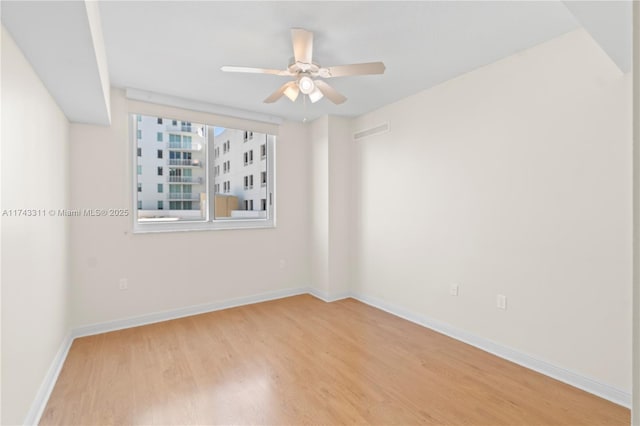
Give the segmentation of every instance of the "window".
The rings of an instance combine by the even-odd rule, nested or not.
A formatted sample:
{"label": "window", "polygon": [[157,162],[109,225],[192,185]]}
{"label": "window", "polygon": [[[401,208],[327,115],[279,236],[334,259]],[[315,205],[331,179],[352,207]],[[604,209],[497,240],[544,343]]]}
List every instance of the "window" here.
{"label": "window", "polygon": [[137,139],[141,139],[142,137],[142,130],[137,130]]}
{"label": "window", "polygon": [[266,157],[266,144],[262,144],[261,147],[261,159],[265,159]]}
{"label": "window", "polygon": [[[212,123],[185,121],[190,113],[185,111],[181,121],[168,117],[144,116],[138,122],[138,115],[133,115],[131,121],[132,155],[139,159],[133,167],[138,167],[133,184],[140,192],[134,190],[132,204],[135,208],[134,221],[134,232],[152,232],[233,228],[273,227],[275,207],[266,202],[272,198],[274,159],[272,154],[275,144],[276,136],[246,130],[219,127]],[[259,138],[261,156],[264,151],[266,161],[253,164],[254,149],[243,150],[237,145],[243,143],[246,134],[248,140]],[[242,161],[240,155],[246,155],[247,168],[231,171],[231,159]],[[159,123],[154,132],[138,132],[149,123]],[[158,147],[161,136],[167,146]],[[142,168],[146,161],[154,166]],[[161,123],[167,123],[167,128],[160,128]],[[245,198],[245,194],[251,194],[251,199]],[[260,185],[256,185],[256,179],[260,179]],[[156,191],[151,190],[156,184]]]}
{"label": "window", "polygon": [[253,163],[253,150],[251,150],[244,153],[244,165],[246,166]]}
{"label": "window", "polygon": [[192,137],[187,135],[186,135],[182,137],[182,143],[183,141],[182,148],[185,149],[192,149]]}
{"label": "window", "polygon": [[142,183],[138,183],[137,186],[137,192],[142,192]]}

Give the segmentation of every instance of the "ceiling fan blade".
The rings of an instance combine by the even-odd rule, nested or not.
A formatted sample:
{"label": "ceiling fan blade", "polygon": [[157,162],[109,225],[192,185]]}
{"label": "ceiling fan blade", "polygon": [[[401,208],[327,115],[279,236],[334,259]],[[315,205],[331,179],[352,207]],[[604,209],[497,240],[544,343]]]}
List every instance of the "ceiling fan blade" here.
{"label": "ceiling fan blade", "polygon": [[335,89],[325,82],[321,80],[314,81],[316,86],[322,93],[325,96],[335,104],[341,104],[345,102],[347,98],[335,90]]}
{"label": "ceiling fan blade", "polygon": [[253,73],[270,74],[274,75],[289,76],[293,75],[287,70],[281,70],[258,68],[247,67],[231,66],[224,66],[220,69],[225,72]]}
{"label": "ceiling fan blade", "polygon": [[324,78],[360,75],[383,74],[386,68],[383,62],[372,62],[368,63],[333,66],[319,69],[319,75]]}
{"label": "ceiling fan blade", "polygon": [[295,61],[310,64],[312,63],[313,41],[313,33],[304,29],[294,28],[291,31],[294,54]]}
{"label": "ceiling fan blade", "polygon": [[[293,92],[289,88],[293,86],[297,87],[296,82],[288,82],[283,85],[263,101],[265,103],[272,103],[276,101],[286,94],[291,100],[291,96],[293,96]],[[298,97],[296,92],[293,100]]]}

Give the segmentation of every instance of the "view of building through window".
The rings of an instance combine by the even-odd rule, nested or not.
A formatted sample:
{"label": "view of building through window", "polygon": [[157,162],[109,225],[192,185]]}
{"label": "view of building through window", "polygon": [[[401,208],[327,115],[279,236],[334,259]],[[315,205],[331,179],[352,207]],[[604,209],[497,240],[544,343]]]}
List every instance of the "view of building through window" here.
{"label": "view of building through window", "polygon": [[137,185],[136,200],[138,222],[193,221],[249,219],[267,219],[269,204],[267,145],[273,142],[274,136],[245,130],[224,128],[205,124],[182,121],[161,117],[138,115],[135,120]]}
{"label": "view of building through window", "polygon": [[254,185],[267,170],[266,156],[258,160],[261,145],[266,145],[269,135],[236,129],[214,127],[214,163],[216,191],[215,198],[215,218],[238,218],[251,219],[266,218],[266,210],[267,188],[259,185]]}
{"label": "view of building through window", "polygon": [[138,188],[143,188],[137,192],[138,220],[205,220],[207,207],[206,196],[206,162],[207,128],[205,124],[185,122],[162,118],[146,116],[138,116],[136,123],[138,162]]}

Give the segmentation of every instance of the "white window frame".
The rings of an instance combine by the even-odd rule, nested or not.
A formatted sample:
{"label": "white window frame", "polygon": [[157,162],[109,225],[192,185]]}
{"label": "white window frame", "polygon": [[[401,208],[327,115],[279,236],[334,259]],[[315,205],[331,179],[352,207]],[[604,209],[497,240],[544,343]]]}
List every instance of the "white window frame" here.
{"label": "white window frame", "polygon": [[[188,117],[189,111],[180,111],[184,115],[180,117],[173,117],[163,112],[134,111],[130,109],[129,114],[131,156],[132,160],[131,196],[132,216],[132,232],[136,234],[141,233],[153,233],[192,231],[276,228],[276,154],[277,134],[270,134],[278,132],[263,131],[259,129],[252,131],[258,133],[267,134],[267,186],[269,190],[267,194],[267,217],[263,219],[244,219],[240,218],[228,219],[215,219],[214,206],[215,189],[213,164],[215,159],[215,151],[212,144],[206,148],[207,164],[206,176],[207,206],[204,220],[177,221],[173,220],[146,222],[138,222],[138,200],[137,183],[139,176],[137,172],[137,115],[149,115],[171,120],[180,120],[199,123],[200,122],[206,125],[225,125],[225,122],[220,123],[214,118],[207,120]],[[226,125],[229,128],[251,128],[253,124],[249,121],[242,125]],[[230,182],[226,181],[227,189],[222,193],[230,193]],[[228,144],[226,152],[230,152],[230,144]]]}

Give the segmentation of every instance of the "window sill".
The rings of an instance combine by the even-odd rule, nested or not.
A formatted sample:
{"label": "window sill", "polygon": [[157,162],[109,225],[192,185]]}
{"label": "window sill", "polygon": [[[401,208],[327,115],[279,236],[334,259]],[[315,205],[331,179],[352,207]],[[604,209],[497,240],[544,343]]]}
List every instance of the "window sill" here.
{"label": "window sill", "polygon": [[214,221],[192,221],[156,223],[134,223],[132,233],[135,234],[158,233],[182,232],[205,231],[255,229],[272,229],[276,227],[274,219],[258,220],[248,220],[236,219],[238,220]]}

